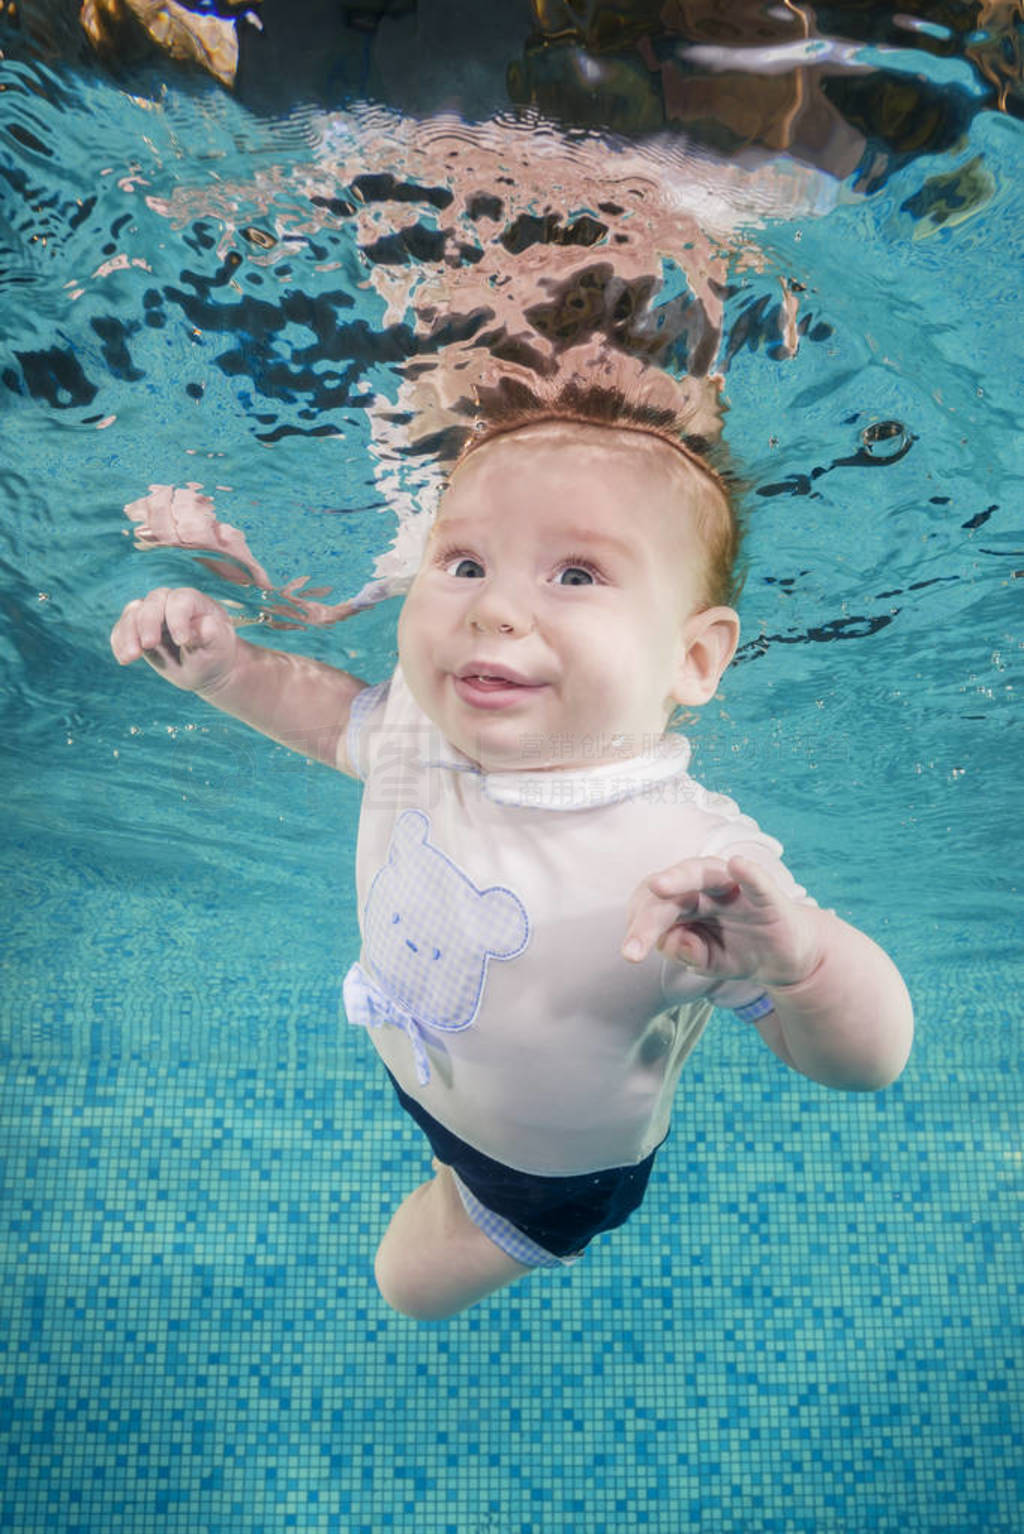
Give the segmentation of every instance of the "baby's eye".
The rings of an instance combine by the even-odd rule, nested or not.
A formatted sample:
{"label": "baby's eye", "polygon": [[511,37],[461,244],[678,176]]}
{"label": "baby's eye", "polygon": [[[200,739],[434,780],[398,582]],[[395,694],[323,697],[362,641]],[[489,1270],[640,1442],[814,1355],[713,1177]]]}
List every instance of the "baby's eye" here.
{"label": "baby's eye", "polygon": [[596,580],[595,572],[586,565],[578,564],[570,564],[563,567],[558,573],[557,579],[558,583],[564,586],[578,586],[595,584]]}
{"label": "baby's eye", "polygon": [[476,579],[483,578],[485,572],[481,563],[470,555],[457,555],[447,560],[444,567],[446,573],[459,578]]}

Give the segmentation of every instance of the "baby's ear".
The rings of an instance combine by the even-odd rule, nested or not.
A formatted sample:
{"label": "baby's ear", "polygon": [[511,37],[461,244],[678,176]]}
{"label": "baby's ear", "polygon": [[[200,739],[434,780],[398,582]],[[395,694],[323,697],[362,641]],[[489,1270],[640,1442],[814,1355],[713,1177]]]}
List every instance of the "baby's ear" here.
{"label": "baby's ear", "polygon": [[733,657],[738,643],[740,627],[738,614],[729,607],[715,606],[693,614],[684,623],[677,665],[673,696],[678,704],[696,706],[707,703],[714,696],[720,679]]}

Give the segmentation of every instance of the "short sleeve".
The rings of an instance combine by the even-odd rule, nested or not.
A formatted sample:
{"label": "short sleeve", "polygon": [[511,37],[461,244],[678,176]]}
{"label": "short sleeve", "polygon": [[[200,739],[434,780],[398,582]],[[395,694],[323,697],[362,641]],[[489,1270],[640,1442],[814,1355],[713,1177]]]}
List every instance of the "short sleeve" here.
{"label": "short sleeve", "polygon": [[344,738],[345,751],[351,772],[361,780],[365,779],[369,766],[369,740],[374,723],[380,723],[389,694],[390,680],[362,689],[351,704],[348,726]]}

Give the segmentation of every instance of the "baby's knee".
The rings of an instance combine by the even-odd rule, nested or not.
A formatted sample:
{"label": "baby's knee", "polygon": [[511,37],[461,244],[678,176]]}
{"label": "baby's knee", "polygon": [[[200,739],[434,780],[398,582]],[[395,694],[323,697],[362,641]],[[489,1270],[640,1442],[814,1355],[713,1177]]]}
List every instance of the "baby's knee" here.
{"label": "baby's knee", "polygon": [[453,1310],[446,1296],[440,1295],[425,1273],[391,1242],[385,1239],[378,1249],[374,1264],[375,1279],[382,1298],[396,1312],[416,1321],[434,1321],[446,1319],[457,1312],[458,1306]]}

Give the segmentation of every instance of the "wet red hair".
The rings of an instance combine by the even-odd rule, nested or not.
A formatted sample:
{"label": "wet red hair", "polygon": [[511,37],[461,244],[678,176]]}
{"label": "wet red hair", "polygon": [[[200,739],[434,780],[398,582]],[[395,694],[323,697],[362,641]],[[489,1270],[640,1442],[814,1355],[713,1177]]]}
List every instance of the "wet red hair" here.
{"label": "wet red hair", "polygon": [[725,454],[719,445],[712,449],[703,437],[688,434],[683,416],[670,408],[629,397],[625,391],[613,386],[586,384],[574,378],[551,393],[541,393],[520,380],[506,378],[492,388],[477,390],[477,416],[458,457],[456,467],[486,444],[498,438],[546,422],[565,422],[640,433],[659,439],[684,458],[709,493],[701,497],[698,509],[699,526],[708,558],[707,605],[730,604],[737,598],[742,581],[737,569],[742,535],[741,521],[730,484],[733,478],[725,465],[718,469],[708,460],[711,452],[720,460]]}

